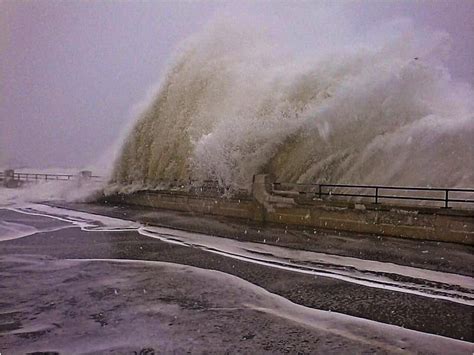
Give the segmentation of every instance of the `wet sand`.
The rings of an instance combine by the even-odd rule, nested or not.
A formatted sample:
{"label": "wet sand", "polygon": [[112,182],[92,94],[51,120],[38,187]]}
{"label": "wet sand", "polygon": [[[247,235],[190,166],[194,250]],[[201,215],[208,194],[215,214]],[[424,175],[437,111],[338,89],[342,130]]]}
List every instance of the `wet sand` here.
{"label": "wet sand", "polygon": [[433,353],[467,353],[472,348],[469,344],[337,314],[308,309],[294,304],[240,279],[223,273],[174,264],[123,260],[57,260],[47,256],[0,256],[3,283],[2,297],[2,349],[9,353],[46,352],[100,354],[105,352],[118,354],[147,352],[152,353],[296,353],[301,354],[320,353],[329,354],[352,353],[401,353],[410,352]]}
{"label": "wet sand", "polygon": [[[136,232],[87,232],[70,227],[61,230],[40,233],[18,239],[1,242],[0,255],[3,259],[16,255],[19,259],[32,254],[33,260],[47,258],[60,259],[125,259],[163,261],[218,271],[238,277],[298,304],[314,308],[347,314],[434,334],[472,341],[472,307],[455,303],[407,294],[371,288],[323,277],[315,277],[232,259],[193,248],[170,244],[142,236]],[[174,349],[184,344],[193,352],[204,350],[243,352],[309,353],[316,351],[327,353],[337,353],[346,352],[350,349],[358,349],[362,352],[394,352],[393,348],[383,350],[374,345],[348,343],[343,339],[333,341],[324,334],[308,330],[308,325],[295,325],[287,320],[275,319],[267,314],[262,318],[253,311],[238,321],[221,313],[216,319],[217,327],[214,335],[220,339],[210,341],[213,337],[206,333],[197,347],[181,338],[189,331],[191,335],[201,328],[179,329],[175,339],[165,332],[165,339],[173,339]],[[84,285],[58,282],[59,277],[52,276],[46,267],[35,276],[31,276],[31,266],[21,271],[14,264],[10,269],[2,267],[2,272],[12,272],[12,277],[3,278],[9,282],[9,286],[0,288],[0,299],[9,300],[2,304],[2,325],[22,323],[23,338],[50,339],[57,331],[41,332],[37,337],[35,328],[23,327],[33,321],[26,316],[34,311],[38,312],[50,302],[59,303],[64,306],[73,295],[79,300],[90,292],[111,292],[111,287],[104,287],[100,282],[97,286],[94,280],[112,281],[128,268],[121,266],[116,271],[93,270]],[[193,294],[191,304],[207,293],[206,287],[189,285],[199,290],[181,293],[169,292],[174,287],[165,287],[159,291],[164,292],[169,303],[181,309],[180,301],[181,295]],[[152,344],[143,340],[137,340],[132,347],[118,347],[116,353],[138,351],[149,346],[168,354],[164,339]],[[142,265],[140,273],[149,277],[141,290],[146,289],[147,282],[159,282],[155,279],[160,273]],[[84,319],[90,316],[102,330],[101,320],[105,312],[98,309],[91,313],[83,314]],[[129,285],[131,290],[139,289],[134,280],[141,278],[136,274],[127,274],[124,284]],[[123,306],[134,313],[134,296],[127,298]],[[62,295],[55,301],[51,290],[62,287],[67,284]],[[89,312],[87,303],[72,306],[82,312]],[[69,316],[65,312],[52,318],[66,322]],[[15,313],[16,306],[22,302],[26,305],[22,313]],[[37,302],[34,290],[43,293],[44,301]],[[181,273],[172,277],[178,283],[185,285]],[[199,323],[200,327],[209,320],[207,312]],[[14,330],[2,329],[3,338]],[[161,293],[153,295],[154,299],[164,298]],[[228,296],[223,294],[215,297],[228,300]],[[82,271],[72,269],[72,273],[82,275]],[[37,217],[35,223],[44,223],[43,219]],[[77,323],[79,330],[83,327],[82,323]],[[74,287],[84,288],[74,292]],[[21,302],[17,295],[24,295]],[[219,284],[218,290],[226,288]],[[110,328],[112,323],[105,320]],[[136,307],[140,307],[138,297]],[[223,344],[221,337],[227,339]],[[51,260],[53,266],[57,261]],[[45,324],[58,323],[50,321]],[[248,324],[253,326],[248,330]]]}
{"label": "wet sand", "polygon": [[439,271],[474,276],[474,247],[460,244],[406,239],[382,236],[353,233],[336,232],[328,230],[297,228],[289,226],[284,228],[271,224],[259,225],[248,221],[212,216],[206,216],[189,213],[132,206],[116,205],[69,203],[54,203],[53,205],[65,208],[135,221],[145,224],[174,228],[244,241],[262,243],[301,250],[306,250],[359,258],[367,260],[375,260]]}

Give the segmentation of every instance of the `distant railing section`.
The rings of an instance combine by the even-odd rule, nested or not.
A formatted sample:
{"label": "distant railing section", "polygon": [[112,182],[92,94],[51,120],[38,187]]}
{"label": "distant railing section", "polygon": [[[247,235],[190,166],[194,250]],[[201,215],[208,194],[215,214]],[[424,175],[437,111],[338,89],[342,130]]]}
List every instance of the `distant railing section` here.
{"label": "distant railing section", "polygon": [[[273,186],[273,193],[293,197],[301,197],[307,200],[326,200],[331,201],[340,200],[344,201],[365,202],[376,204],[388,204],[392,203],[401,204],[433,206],[447,208],[455,207],[462,208],[474,208],[474,189],[462,188],[416,187],[373,185],[331,184],[304,184],[275,182]],[[211,196],[226,195],[230,190],[222,186],[216,181],[212,180],[180,182],[176,180],[167,182],[163,181],[162,186],[154,191],[158,193],[164,191],[191,193],[196,195]],[[229,195],[240,197],[249,196],[249,190],[233,190]]]}
{"label": "distant railing section", "polygon": [[[78,175],[70,174],[53,174],[47,173],[49,174],[43,173],[13,173],[13,179],[16,180],[26,181],[45,180],[70,180],[74,179],[78,177]],[[101,176],[91,175],[90,178],[97,179],[101,179]],[[4,173],[0,173],[0,179],[4,179]]]}
{"label": "distant railing section", "polygon": [[88,171],[81,171],[77,174],[64,174],[44,173],[16,172],[10,169],[0,172],[0,181],[3,181],[3,185],[6,187],[18,187],[26,183],[31,183],[43,181],[66,181],[75,180],[79,179],[80,181],[89,180],[100,180],[103,178],[96,175],[92,175],[92,172]]}
{"label": "distant railing section", "polygon": [[[376,204],[383,204],[393,202],[399,204],[403,202],[416,206],[425,205],[447,208],[455,207],[468,208],[474,208],[474,189],[466,188],[418,187],[375,185],[333,184],[311,184],[274,182],[272,188],[274,194],[285,195],[302,198],[308,200],[318,200],[366,202]],[[163,181],[156,190],[146,190],[150,192],[171,191],[192,193],[197,195],[212,196],[227,195],[230,189],[222,186],[216,180],[192,181],[175,181]],[[11,179],[20,183],[40,181],[67,181],[79,178],[101,180],[101,176],[94,175],[89,171],[82,171],[77,174],[60,174],[6,171],[0,173],[0,181]],[[249,196],[249,190],[239,190],[231,192],[231,196]]]}
{"label": "distant railing section", "polygon": [[297,192],[301,195],[313,197],[320,199],[340,199],[344,200],[353,199],[361,199],[376,204],[384,202],[397,200],[397,202],[404,201],[408,201],[436,203],[439,207],[448,208],[462,204],[470,207],[474,207],[474,189],[462,188],[415,187],[390,186],[378,185],[362,185],[340,184],[306,184],[278,183],[273,183],[273,188],[276,193]]}

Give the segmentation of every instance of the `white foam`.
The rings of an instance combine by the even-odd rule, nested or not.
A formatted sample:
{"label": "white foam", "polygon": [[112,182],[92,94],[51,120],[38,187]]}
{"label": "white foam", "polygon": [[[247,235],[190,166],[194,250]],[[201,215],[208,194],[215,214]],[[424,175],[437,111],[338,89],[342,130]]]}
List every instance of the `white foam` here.
{"label": "white foam", "polygon": [[[145,236],[155,238],[165,242],[187,247],[192,247],[239,260],[300,273],[332,278],[365,286],[406,293],[463,304],[474,305],[474,279],[471,277],[381,262],[306,251],[294,250],[256,243],[240,242],[235,240],[159,227],[145,227],[137,223],[119,219],[42,205],[30,205],[24,208],[11,209],[20,213],[43,216],[57,219],[71,223],[86,231],[127,231],[134,230]],[[397,276],[409,277],[413,281],[397,281]],[[438,285],[425,285],[423,281],[429,281]]]}
{"label": "white foam", "polygon": [[[158,266],[175,273],[191,273],[199,280],[212,278],[212,283],[218,289],[225,293],[230,289],[238,289],[241,297],[232,297],[231,303],[239,303],[239,299],[244,299],[242,306],[307,326],[325,333],[329,333],[370,346],[376,346],[392,353],[431,352],[442,353],[469,353],[474,351],[474,344],[464,341],[418,331],[334,312],[319,310],[299,305],[235,276],[217,271],[163,262],[122,259],[70,259],[70,261],[83,263],[90,262],[100,262],[137,265]],[[213,293],[214,289],[207,291]],[[230,305],[234,308],[238,305]]]}
{"label": "white foam", "polygon": [[[208,337],[196,350],[209,346],[209,339],[216,339],[213,324],[222,325],[221,313],[229,316],[229,312],[239,312],[239,318],[231,318],[234,326],[248,328],[247,319],[260,320],[262,312],[270,317],[264,319],[265,323],[280,324],[279,329],[286,329],[298,324],[320,336],[320,342],[334,342],[346,349],[357,352],[375,348],[379,351],[393,353],[449,353],[470,354],[474,349],[474,345],[464,341],[407,329],[338,313],[318,310],[298,305],[239,278],[225,273],[188,266],[163,262],[119,259],[73,259],[59,260],[35,256],[8,255],[0,257],[0,263],[9,263],[9,269],[0,268],[2,274],[14,275],[19,272],[36,281],[23,284],[19,298],[23,301],[35,296],[43,303],[54,307],[39,310],[37,317],[31,318],[25,305],[12,304],[9,310],[21,317],[22,329],[7,331],[5,339],[13,352],[24,353],[46,349],[55,349],[65,353],[102,352],[129,346],[128,350],[159,341],[160,348],[173,352],[177,345],[196,346],[196,339],[189,334],[199,328],[200,334]],[[211,306],[198,311],[177,307],[178,299],[169,298],[163,303],[160,298],[166,285],[183,282],[180,288],[189,300],[203,300]],[[121,320],[97,333],[97,325],[90,321],[90,310],[104,310],[108,321]],[[38,284],[49,288],[58,278],[67,280],[78,274],[90,276],[55,286],[56,292],[38,293]],[[104,286],[117,291],[109,297],[104,297],[97,308],[96,299],[90,296],[92,290],[104,290]],[[149,287],[150,297],[135,297],[123,303],[124,296],[138,287]],[[22,339],[14,335],[37,331],[51,330],[38,339]],[[86,291],[87,295],[81,299],[82,308],[62,301]],[[180,319],[170,333],[168,327],[159,327],[163,320]],[[74,318],[67,317],[58,323],[58,317],[70,311],[77,313]],[[202,316],[206,319],[206,328],[199,323]],[[55,271],[56,278],[48,277],[48,271]],[[7,280],[11,286],[16,282],[10,276]],[[137,326],[130,330],[130,320]],[[206,288],[206,295],[202,296],[202,287]],[[111,307],[119,302],[120,307]],[[143,266],[147,271],[145,278]]]}
{"label": "white foam", "polygon": [[7,209],[20,213],[51,218],[70,223],[80,228],[85,231],[90,231],[94,230],[99,231],[120,231],[137,230],[141,225],[137,223],[125,220],[82,212],[70,210],[39,204],[27,204],[20,207]]}
{"label": "white foam", "polygon": [[27,184],[18,188],[5,188],[0,185],[0,207],[8,207],[21,206],[25,204],[46,201],[55,201],[59,200],[72,202],[75,201],[85,201],[103,188],[106,182],[101,180],[82,181],[76,179],[68,181],[41,181]]}
{"label": "white foam", "polygon": [[361,259],[330,254],[291,249],[270,245],[264,245],[260,243],[242,242],[230,239],[217,237],[160,227],[147,226],[141,229],[141,233],[150,236],[157,235],[162,238],[169,236],[182,242],[186,242],[210,248],[220,249],[232,253],[253,257],[258,255],[252,252],[271,254],[271,256],[259,255],[262,260],[268,260],[272,261],[281,260],[288,260],[304,262],[330,264],[351,267],[361,270],[383,273],[392,273],[414,278],[419,278],[436,282],[461,286],[474,290],[474,279],[467,276],[452,274],[389,263]]}
{"label": "white foam", "polygon": [[22,224],[12,222],[2,221],[0,219],[0,241],[2,241],[20,238],[26,236],[31,235],[38,232],[38,229],[34,228],[34,227]]}

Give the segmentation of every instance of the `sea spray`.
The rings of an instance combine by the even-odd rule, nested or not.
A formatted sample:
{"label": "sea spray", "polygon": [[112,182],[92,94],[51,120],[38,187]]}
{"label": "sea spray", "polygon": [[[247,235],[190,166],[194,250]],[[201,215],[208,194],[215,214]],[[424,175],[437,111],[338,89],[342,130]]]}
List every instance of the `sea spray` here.
{"label": "sea spray", "polygon": [[139,188],[156,188],[177,180],[180,184],[211,179],[230,189],[249,189],[254,173],[271,173],[284,182],[315,182],[435,186],[474,186],[474,94],[470,86],[452,80],[442,61],[449,47],[449,37],[444,34],[402,29],[385,36],[378,35],[373,43],[355,40],[351,47],[333,44],[330,49],[315,50],[301,58],[294,54],[285,58],[261,33],[221,25],[208,27],[205,31],[186,41],[150,106],[143,112],[124,143],[114,169],[111,184],[122,189]]}

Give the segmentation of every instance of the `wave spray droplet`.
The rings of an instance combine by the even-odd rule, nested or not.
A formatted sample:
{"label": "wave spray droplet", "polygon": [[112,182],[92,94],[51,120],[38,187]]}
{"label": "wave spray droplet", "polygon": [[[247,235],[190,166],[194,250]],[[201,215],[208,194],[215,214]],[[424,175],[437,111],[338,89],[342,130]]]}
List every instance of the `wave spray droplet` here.
{"label": "wave spray droplet", "polygon": [[453,81],[440,59],[446,51],[449,37],[443,34],[401,30],[374,42],[331,47],[299,58],[294,54],[286,57],[279,54],[263,36],[220,24],[210,27],[185,43],[151,104],[141,115],[124,144],[114,169],[112,182],[117,185],[154,189],[164,182],[213,179],[230,188],[249,188],[254,174],[265,172],[274,174],[278,180],[286,182],[317,182],[403,185],[474,186],[474,95],[471,86]]}

